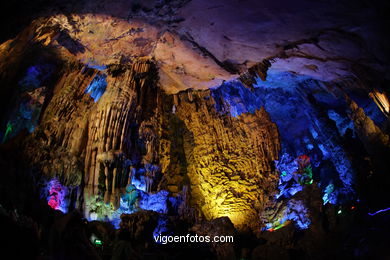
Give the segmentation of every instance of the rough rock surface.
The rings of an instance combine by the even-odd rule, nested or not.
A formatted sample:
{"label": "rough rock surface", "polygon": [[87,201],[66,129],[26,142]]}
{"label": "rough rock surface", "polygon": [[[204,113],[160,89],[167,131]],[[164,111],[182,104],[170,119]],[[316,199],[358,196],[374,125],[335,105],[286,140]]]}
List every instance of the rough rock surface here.
{"label": "rough rock surface", "polygon": [[[272,164],[277,159],[280,148],[277,127],[271,121],[265,110],[261,109],[252,114],[248,113],[235,118],[226,113],[217,112],[214,99],[209,91],[194,91],[190,90],[174,95],[167,95],[162,90],[158,91],[158,77],[156,64],[152,59],[138,58],[129,65],[111,65],[104,72],[78,63],[69,63],[69,55],[63,70],[46,99],[47,105],[41,116],[41,121],[25,145],[25,150],[32,163],[50,177],[58,177],[68,185],[76,186],[82,184],[95,186],[102,185],[108,190],[113,190],[117,187],[124,187],[128,182],[132,167],[146,167],[149,190],[165,189],[176,194],[189,187],[190,205],[199,210],[199,215],[211,219],[228,215],[239,228],[247,222],[254,230],[261,225],[258,215],[276,188],[277,174]],[[96,78],[104,75],[107,87],[97,103],[86,90]],[[160,172],[162,177],[156,176]]]}
{"label": "rough rock surface", "polygon": [[359,76],[359,72],[353,70],[357,63],[370,66],[388,76],[388,66],[385,56],[389,54],[387,38],[378,36],[386,30],[381,19],[385,17],[385,12],[376,15],[376,11],[387,8],[378,1],[368,4],[363,1],[356,3],[348,1],[312,1],[300,0],[294,3],[283,0],[262,2],[261,6],[255,1],[218,1],[208,2],[203,0],[185,1],[121,1],[114,2],[100,1],[98,5],[92,1],[72,1],[42,10],[42,15],[48,18],[40,19],[35,29],[38,34],[36,38],[45,45],[50,45],[57,49],[64,55],[72,55],[86,63],[105,65],[118,62],[125,63],[137,57],[154,57],[161,68],[161,80],[163,88],[171,92],[175,92],[188,88],[205,88],[220,85],[221,81],[236,77],[256,64],[265,60],[271,63],[273,68],[282,71],[290,71],[322,80],[333,80],[349,76]]}
{"label": "rough rock surface", "polygon": [[[84,209],[88,203],[95,203],[104,220],[122,212],[120,228],[115,241],[105,237],[114,259],[126,256],[141,257],[145,250],[155,250],[151,235],[157,226],[169,233],[167,218],[185,222],[181,232],[188,232],[188,227],[198,234],[215,235],[239,234],[248,237],[252,244],[241,245],[242,252],[230,245],[206,245],[206,254],[210,248],[220,260],[235,256],[301,258],[336,257],[339,251],[328,251],[327,247],[336,246],[345,258],[358,257],[375,258],[375,253],[359,251],[368,232],[372,236],[387,234],[388,219],[367,219],[367,215],[390,204],[388,166],[389,146],[389,40],[381,35],[386,14],[377,1],[288,1],[212,1],[198,0],[68,1],[56,0],[54,6],[49,5],[18,34],[0,44],[0,142],[0,163],[5,170],[2,174],[0,203],[6,205],[6,220],[19,225],[42,243],[51,236],[39,233],[38,222],[46,233],[52,228],[54,246],[44,245],[53,257],[64,254],[77,242],[80,255],[96,256],[84,233],[87,228],[79,215],[65,215],[56,210],[48,223],[43,216],[49,209],[45,199],[67,198],[69,206],[63,210]],[[58,188],[38,194],[43,182],[54,177]],[[13,208],[21,209],[28,217],[19,219]],[[368,238],[369,248],[375,248],[376,239]],[[37,209],[31,209],[36,201],[45,202]],[[377,228],[368,230],[360,227],[360,223]],[[89,190],[93,199],[85,201]],[[68,189],[70,194],[56,194]],[[126,197],[120,194],[126,186]],[[83,254],[82,244],[88,244]]]}
{"label": "rough rock surface", "polygon": [[[245,224],[251,225],[254,230],[258,224],[258,215],[268,199],[267,194],[271,194],[275,190],[277,179],[275,168],[272,168],[272,161],[278,158],[278,152],[280,148],[277,129],[275,124],[271,122],[268,115],[264,109],[257,110],[254,114],[246,113],[236,118],[217,112],[215,108],[215,102],[209,92],[199,91],[188,91],[174,95],[169,106],[165,104],[169,112],[173,109],[176,111],[168,116],[169,128],[182,127],[177,130],[179,135],[170,135],[171,141],[168,147],[162,149],[168,149],[180,145],[184,156],[180,166],[185,165],[190,186],[191,204],[196,205],[208,220],[228,215],[234,224],[240,227]],[[169,191],[170,186],[180,182],[172,170],[164,173]],[[162,164],[163,170],[166,163],[164,160]]]}

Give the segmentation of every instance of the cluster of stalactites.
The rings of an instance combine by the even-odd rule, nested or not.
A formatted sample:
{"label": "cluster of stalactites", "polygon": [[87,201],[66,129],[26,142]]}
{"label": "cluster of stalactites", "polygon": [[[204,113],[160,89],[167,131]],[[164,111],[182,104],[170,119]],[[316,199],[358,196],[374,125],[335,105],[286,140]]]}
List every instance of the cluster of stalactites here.
{"label": "cluster of stalactites", "polygon": [[[85,167],[86,177],[86,183],[90,185],[101,185],[107,190],[113,190],[119,187],[123,187],[130,183],[134,171],[134,167],[142,167],[149,164],[153,161],[154,139],[153,134],[143,134],[140,124],[145,118],[145,106],[148,102],[144,99],[153,98],[153,96],[149,96],[151,89],[155,88],[155,76],[153,64],[149,62],[139,62],[125,69],[120,73],[111,73],[116,75],[108,78],[107,95],[103,96],[97,104],[96,109],[90,114],[89,118],[88,139],[86,149]],[[146,170],[149,175],[153,176],[156,170],[148,170],[150,166]],[[149,191],[152,185],[149,179],[148,186]],[[144,151],[146,147],[146,155]]]}

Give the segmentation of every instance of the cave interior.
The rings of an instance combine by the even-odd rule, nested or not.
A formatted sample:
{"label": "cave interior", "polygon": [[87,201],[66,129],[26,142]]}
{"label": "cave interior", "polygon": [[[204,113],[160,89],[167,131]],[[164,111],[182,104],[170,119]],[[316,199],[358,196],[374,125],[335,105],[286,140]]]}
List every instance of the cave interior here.
{"label": "cave interior", "polygon": [[[69,259],[390,259],[389,243],[390,221],[390,40],[389,35],[390,3],[383,0],[296,0],[263,0],[120,0],[114,1],[68,0],[16,0],[2,4],[0,30],[0,218],[2,254],[18,259]],[[233,236],[234,243],[162,243],[155,240],[156,236]]]}

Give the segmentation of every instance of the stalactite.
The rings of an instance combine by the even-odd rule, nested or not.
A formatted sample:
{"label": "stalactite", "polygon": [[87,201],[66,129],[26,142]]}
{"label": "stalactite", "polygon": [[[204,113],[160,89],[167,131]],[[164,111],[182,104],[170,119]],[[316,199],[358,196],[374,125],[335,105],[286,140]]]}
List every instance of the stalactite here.
{"label": "stalactite", "polygon": [[[84,67],[66,70],[53,89],[53,97],[42,116],[42,122],[34,135],[27,144],[27,150],[31,152],[33,159],[47,174],[67,176],[66,179],[77,173],[76,184],[80,184],[80,176],[84,175],[86,185],[98,186],[101,167],[103,167],[106,178],[105,185],[107,190],[125,186],[128,180],[123,181],[123,175],[127,175],[125,162],[127,158],[131,159],[132,154],[140,154],[139,147],[135,147],[135,140],[130,140],[133,130],[130,126],[143,121],[147,111],[140,110],[141,106],[146,106],[151,101],[144,101],[155,90],[157,77],[153,63],[146,60],[141,60],[126,68],[123,73],[114,76],[108,75],[106,79],[108,84],[105,92],[98,102],[94,101],[85,90],[97,75],[103,73],[96,70]],[[43,142],[43,147],[36,146],[36,142]],[[152,147],[148,147],[150,155]],[[73,163],[67,163],[68,159]]]}
{"label": "stalactite", "polygon": [[[112,189],[115,189],[117,181],[117,174],[122,173],[123,163],[120,156],[130,156],[131,152],[136,152],[137,147],[132,147],[128,139],[131,134],[129,126],[131,123],[135,123],[141,119],[136,117],[141,115],[137,113],[137,107],[142,106],[144,97],[142,93],[146,90],[144,86],[148,81],[148,85],[155,80],[155,74],[147,75],[151,67],[151,63],[145,62],[134,63],[128,70],[114,78],[108,77],[109,85],[107,91],[111,94],[108,96],[103,96],[101,100],[97,105],[96,112],[90,114],[90,120],[91,124],[97,127],[91,127],[90,134],[87,146],[87,154],[90,153],[90,147],[96,147],[97,151],[97,156],[104,157],[105,153],[109,152],[113,155],[112,162],[116,165],[113,170]],[[92,159],[88,156],[85,165],[89,167],[85,170],[90,172],[86,177],[86,183],[90,185],[96,185],[98,176],[98,172],[93,164],[88,162]],[[141,78],[141,81],[134,80]]]}
{"label": "stalactite", "polygon": [[[165,110],[165,118],[162,122],[163,131],[160,143],[160,161],[163,174],[163,179],[159,186],[175,192],[190,184],[191,195],[189,203],[208,219],[212,219],[223,216],[228,216],[237,227],[243,228],[244,223],[250,223],[251,228],[256,229],[261,223],[257,214],[262,210],[269,196],[265,194],[275,192],[277,180],[277,173],[272,169],[271,164],[273,160],[277,159],[280,148],[278,132],[275,124],[271,122],[267,112],[263,109],[258,110],[253,114],[247,113],[235,118],[218,113],[214,107],[214,101],[209,91],[189,91],[175,95],[172,99],[168,97],[162,106]],[[177,104],[176,112],[172,113],[172,103]],[[164,139],[171,136],[173,139]],[[261,190],[255,187],[262,187]]]}

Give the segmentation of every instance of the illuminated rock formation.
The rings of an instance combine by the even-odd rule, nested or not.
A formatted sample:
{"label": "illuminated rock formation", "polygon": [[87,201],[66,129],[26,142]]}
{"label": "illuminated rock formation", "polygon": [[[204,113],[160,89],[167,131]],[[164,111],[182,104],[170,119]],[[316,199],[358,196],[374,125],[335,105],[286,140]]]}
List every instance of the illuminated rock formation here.
{"label": "illuminated rock formation", "polygon": [[[78,186],[81,182],[81,176],[84,176],[84,184],[96,186],[99,184],[99,175],[102,171],[105,176],[105,185],[106,189],[125,186],[128,182],[129,168],[128,160],[136,155],[137,150],[131,142],[129,137],[132,133],[131,125],[147,115],[153,108],[148,106],[154,102],[152,97],[155,85],[156,75],[152,64],[147,61],[140,61],[131,66],[122,74],[113,77],[109,75],[103,80],[107,80],[107,89],[99,101],[95,103],[91,94],[85,92],[89,85],[94,83],[94,79],[100,76],[101,72],[85,67],[64,74],[54,88],[52,100],[42,116],[42,121],[32,142],[27,148],[32,156],[33,161],[39,164],[47,174],[62,176],[78,176],[76,182],[69,182]],[[46,153],[50,149],[50,156]],[[65,158],[69,159],[69,163]]]}
{"label": "illuminated rock formation", "polygon": [[[170,139],[160,141],[166,145],[160,150],[163,154],[168,148],[179,160],[167,157],[161,160],[163,176],[167,189],[174,192],[182,188],[175,185],[185,182],[190,185],[191,202],[208,220],[227,215],[238,228],[248,224],[254,229],[260,225],[258,215],[268,200],[268,196],[274,192],[277,179],[277,173],[272,165],[274,160],[278,158],[278,153],[280,148],[277,128],[264,109],[257,110],[254,114],[243,114],[236,118],[231,117],[229,113],[221,114],[215,108],[215,102],[209,91],[187,91],[175,95],[165,107],[168,112],[168,129],[172,129]],[[171,108],[175,107],[173,114]]]}
{"label": "illuminated rock formation", "polygon": [[[389,69],[387,41],[380,41],[381,19],[374,14],[382,8],[366,7],[370,12],[360,12],[368,3],[361,1],[351,4],[347,1],[261,1],[156,0],[75,1],[52,0],[60,6],[49,5],[27,25],[0,44],[0,165],[5,169],[0,184],[0,211],[3,203],[11,213],[14,207],[33,216],[40,216],[32,207],[38,205],[39,211],[58,215],[72,213],[79,230],[89,224],[74,212],[79,210],[89,222],[107,222],[116,238],[100,240],[96,231],[90,238],[91,242],[108,243],[102,249],[115,245],[116,253],[128,249],[155,250],[150,234],[184,232],[208,235],[234,235],[243,240],[236,243],[242,252],[230,245],[206,245],[220,259],[232,258],[249,259],[249,255],[256,246],[261,256],[261,246],[288,249],[291,258],[318,258],[326,256],[312,253],[313,241],[320,246],[336,237],[354,237],[337,226],[359,209],[359,220],[349,226],[349,232],[358,225],[362,214],[388,208],[390,179],[388,175],[389,137]],[[24,205],[31,201],[27,192],[40,194],[31,205]],[[43,217],[39,221],[42,227],[49,225]],[[245,241],[254,243],[246,248]],[[307,255],[300,256],[303,247]]]}

